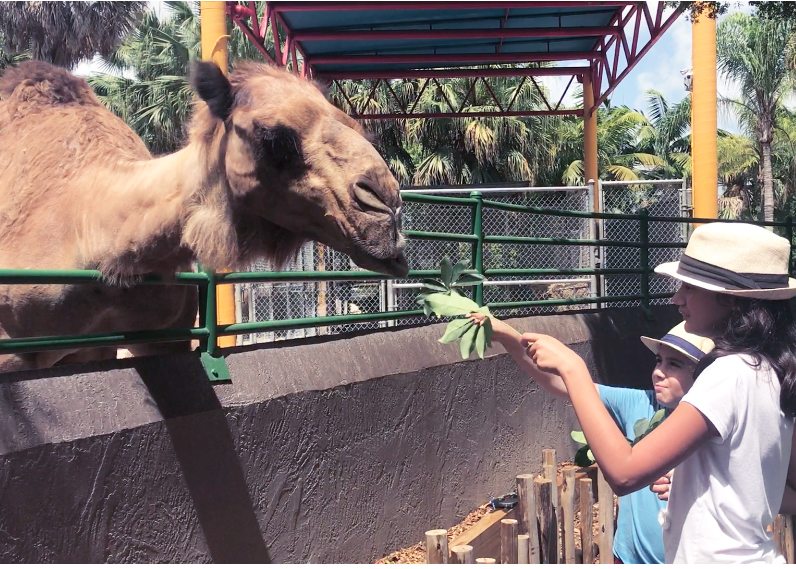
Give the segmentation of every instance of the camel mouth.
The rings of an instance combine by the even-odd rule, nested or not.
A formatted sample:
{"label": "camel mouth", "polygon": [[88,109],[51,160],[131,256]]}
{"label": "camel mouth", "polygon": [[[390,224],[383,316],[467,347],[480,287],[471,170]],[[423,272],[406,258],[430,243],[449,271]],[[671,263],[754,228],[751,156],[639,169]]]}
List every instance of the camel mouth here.
{"label": "camel mouth", "polygon": [[409,271],[408,261],[403,251],[394,257],[386,258],[379,258],[363,252],[360,254],[355,254],[351,255],[352,260],[359,266],[364,269],[388,275],[393,277],[400,278],[406,277]]}

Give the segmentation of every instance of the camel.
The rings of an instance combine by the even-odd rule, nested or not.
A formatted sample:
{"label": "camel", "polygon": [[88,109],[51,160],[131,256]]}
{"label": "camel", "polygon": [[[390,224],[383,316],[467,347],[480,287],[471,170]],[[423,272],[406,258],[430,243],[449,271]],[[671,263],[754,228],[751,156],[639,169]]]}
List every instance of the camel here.
{"label": "camel", "polygon": [[[143,274],[156,273],[167,279],[177,271],[188,271],[197,260],[205,270],[241,269],[258,257],[282,267],[310,239],[347,254],[360,267],[399,277],[408,273],[401,230],[401,202],[398,183],[357,122],[331,104],[316,85],[273,67],[250,62],[239,63],[228,79],[213,62],[193,62],[190,81],[197,96],[186,145],[173,154],[153,158],[135,133],[101,104],[86,82],[63,69],[34,60],[6,70],[0,85],[0,268],[87,269],[100,270],[106,282],[93,285],[0,285],[0,337],[31,337],[193,326],[197,308],[197,287],[173,285],[151,286],[136,284]],[[115,348],[48,351],[0,357],[0,373],[115,356]],[[186,348],[186,344],[128,346],[134,356]]]}

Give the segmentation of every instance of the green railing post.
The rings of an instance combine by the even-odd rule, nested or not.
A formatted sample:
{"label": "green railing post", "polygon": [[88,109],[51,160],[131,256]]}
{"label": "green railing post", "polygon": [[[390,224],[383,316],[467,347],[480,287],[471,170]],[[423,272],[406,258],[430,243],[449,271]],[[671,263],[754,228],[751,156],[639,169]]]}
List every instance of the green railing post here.
{"label": "green railing post", "polygon": [[210,382],[227,381],[231,379],[227,365],[218,347],[218,339],[217,330],[218,326],[217,309],[217,278],[214,271],[205,271],[206,279],[205,284],[200,287],[199,317],[200,325],[208,330],[207,338],[202,343],[200,349],[200,357]]}
{"label": "green railing post", "polygon": [[791,216],[787,216],[785,220],[786,224],[786,235],[789,242],[790,247],[789,264],[789,273],[793,274],[792,273],[793,269],[793,219]]}
{"label": "green railing post", "polygon": [[640,212],[639,224],[640,234],[640,260],[642,272],[641,275],[641,305],[647,319],[652,322],[653,318],[650,306],[650,288],[649,243],[649,211],[644,207]]}
{"label": "green railing post", "polygon": [[[483,264],[483,248],[484,244],[483,221],[483,198],[481,192],[475,191],[469,194],[470,198],[477,200],[473,207],[472,234],[476,236],[477,240],[473,243],[473,258],[474,268],[476,272],[483,274],[484,269]],[[483,282],[475,286],[475,296],[474,300],[479,306],[483,306]]]}

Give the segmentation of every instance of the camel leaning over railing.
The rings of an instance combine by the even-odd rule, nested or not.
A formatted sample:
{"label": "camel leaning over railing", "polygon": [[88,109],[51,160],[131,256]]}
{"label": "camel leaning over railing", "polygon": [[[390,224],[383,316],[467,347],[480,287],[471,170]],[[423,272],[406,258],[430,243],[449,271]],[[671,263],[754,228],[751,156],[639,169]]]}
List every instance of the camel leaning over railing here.
{"label": "camel leaning over railing", "polygon": [[[198,96],[186,146],[174,154],[153,158],[137,135],[100,103],[85,81],[51,65],[32,61],[7,70],[0,83],[0,269],[99,269],[107,282],[120,285],[0,285],[0,338],[66,335],[193,326],[197,308],[196,287],[171,285],[155,287],[134,286],[144,273],[157,273],[168,279],[175,271],[187,271],[196,260],[207,270],[235,269],[263,256],[278,265],[289,261],[306,240],[316,240],[347,254],[362,268],[403,277],[408,271],[400,228],[401,204],[397,182],[355,121],[328,102],[314,84],[269,66],[240,62],[228,80],[213,63],[194,63],[191,82]],[[115,347],[78,350],[46,351],[0,357],[0,372],[115,356]],[[129,346],[134,355],[187,348],[184,344]]]}

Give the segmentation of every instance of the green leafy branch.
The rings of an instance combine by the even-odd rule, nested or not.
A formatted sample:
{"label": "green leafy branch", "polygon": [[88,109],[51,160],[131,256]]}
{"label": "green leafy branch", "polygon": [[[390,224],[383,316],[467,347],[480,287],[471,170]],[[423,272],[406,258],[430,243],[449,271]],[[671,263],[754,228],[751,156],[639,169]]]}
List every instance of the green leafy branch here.
{"label": "green leafy branch", "polygon": [[447,256],[441,263],[441,280],[425,279],[416,303],[422,306],[426,316],[431,316],[432,313],[438,317],[449,316],[460,316],[478,312],[486,316],[483,325],[479,325],[469,318],[460,318],[452,320],[448,325],[443,336],[439,341],[444,344],[460,340],[460,351],[463,358],[468,358],[474,349],[481,359],[486,347],[491,347],[492,330],[491,313],[487,306],[480,306],[475,302],[459,293],[458,288],[481,284],[486,278],[478,273],[466,272],[470,260],[461,260],[454,267]]}
{"label": "green leafy branch", "polygon": [[[661,423],[665,416],[666,409],[659,409],[650,420],[644,418],[637,420],[634,424],[634,433],[635,437],[633,440],[627,439],[631,446],[636,444],[651,432]],[[586,467],[595,463],[595,459],[593,454],[583,432],[581,431],[571,431],[571,438],[577,443],[584,445],[576,451],[573,461],[577,466]]]}

